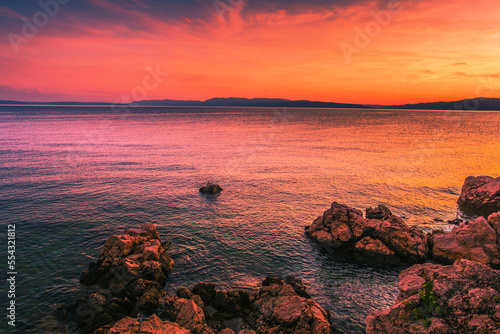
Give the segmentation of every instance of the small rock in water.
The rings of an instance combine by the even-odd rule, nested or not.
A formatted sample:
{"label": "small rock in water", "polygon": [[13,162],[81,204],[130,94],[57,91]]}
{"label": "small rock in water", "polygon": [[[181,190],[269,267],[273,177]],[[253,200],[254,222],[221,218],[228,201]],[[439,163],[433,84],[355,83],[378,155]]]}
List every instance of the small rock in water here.
{"label": "small rock in water", "polygon": [[439,218],[435,218],[434,221],[437,222],[443,222],[445,221]]}
{"label": "small rock in water", "polygon": [[199,189],[200,192],[204,194],[216,194],[220,193],[223,189],[217,184],[216,184],[209,182],[207,184]]}

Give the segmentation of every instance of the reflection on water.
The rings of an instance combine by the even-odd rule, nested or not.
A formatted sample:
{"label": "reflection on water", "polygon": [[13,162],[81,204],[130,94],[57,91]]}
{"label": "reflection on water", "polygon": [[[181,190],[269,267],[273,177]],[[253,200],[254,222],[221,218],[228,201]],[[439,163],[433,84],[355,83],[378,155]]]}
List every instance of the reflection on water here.
{"label": "reflection on water", "polygon": [[[107,236],[146,222],[156,223],[163,238],[170,241],[175,266],[166,288],[171,291],[181,285],[191,287],[200,280],[212,281],[223,287],[255,288],[266,275],[294,275],[303,278],[313,297],[323,306],[331,310],[338,327],[351,333],[364,332],[364,319],[368,312],[391,305],[397,292],[396,283],[401,267],[339,260],[325,253],[304,237],[303,229],[335,201],[361,208],[386,203],[394,213],[407,217],[407,222],[431,229],[440,226],[434,219],[452,220],[456,214],[456,202],[463,180],[469,175],[500,175],[500,113],[456,113],[421,111],[213,108],[137,108],[129,115],[115,115],[106,108],[67,107],[0,107],[0,126],[1,224],[15,223],[18,231],[18,323],[24,332],[37,332],[37,320],[61,303],[72,300],[82,293],[78,280],[81,271],[96,257]],[[220,183],[225,190],[215,198],[201,197],[197,189],[208,180]]]}

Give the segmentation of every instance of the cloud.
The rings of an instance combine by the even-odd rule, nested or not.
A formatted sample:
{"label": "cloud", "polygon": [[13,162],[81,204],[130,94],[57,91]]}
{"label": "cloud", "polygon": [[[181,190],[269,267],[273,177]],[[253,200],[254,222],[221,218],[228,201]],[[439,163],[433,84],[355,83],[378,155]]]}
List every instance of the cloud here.
{"label": "cloud", "polygon": [[463,66],[468,64],[465,62],[458,62],[453,64],[455,66]]}
{"label": "cloud", "polygon": [[479,78],[500,78],[500,72],[496,73],[486,74],[470,74],[463,72],[455,72],[454,75],[462,77]]}

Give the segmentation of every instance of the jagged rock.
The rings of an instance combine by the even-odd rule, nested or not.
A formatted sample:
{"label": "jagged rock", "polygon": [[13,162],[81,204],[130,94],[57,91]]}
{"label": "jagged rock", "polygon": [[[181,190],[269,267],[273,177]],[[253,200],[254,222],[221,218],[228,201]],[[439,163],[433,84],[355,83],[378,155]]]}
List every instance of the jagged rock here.
{"label": "jagged rock", "polygon": [[[252,301],[253,307],[253,311],[249,316],[249,321],[253,326],[256,332],[261,333],[305,333],[333,333],[333,327],[329,319],[327,312],[319,306],[316,302],[309,298],[299,296],[291,284],[275,282],[262,287]],[[295,285],[302,285],[298,281]],[[293,279],[288,281],[292,283]]]}
{"label": "jagged rock", "polygon": [[83,333],[91,333],[101,327],[101,333],[105,331],[110,325],[126,316],[136,315],[140,312],[150,314],[158,308],[160,300],[166,295],[162,287],[165,282],[166,276],[171,272],[173,263],[167,251],[169,243],[162,243],[154,225],[147,223],[136,229],[126,229],[123,235],[115,235],[108,238],[101,251],[97,263],[93,263],[82,274],[80,280],[82,284],[94,286],[98,291],[90,293],[73,304],[64,306],[61,313],[73,319]]}
{"label": "jagged rock", "polygon": [[142,322],[140,322],[136,319],[126,317],[116,323],[109,329],[108,334],[163,334],[167,333],[172,334],[190,334],[191,332],[175,323],[167,321],[162,321],[158,316],[154,315]]}
{"label": "jagged rock", "polygon": [[192,299],[187,299],[175,297],[164,299],[163,304],[165,310],[161,315],[162,318],[166,319],[179,324],[179,325],[190,330],[194,333],[216,333],[206,325],[204,310]]}
{"label": "jagged rock", "polygon": [[399,287],[400,291],[396,301],[390,309],[374,311],[366,318],[367,328],[367,334],[384,333],[388,334],[407,333],[440,333],[444,334],[469,333],[500,333],[500,272],[480,263],[467,260],[459,260],[452,265],[446,266],[430,263],[415,265],[403,271],[400,275]]}
{"label": "jagged rock", "polygon": [[215,194],[220,193],[223,189],[217,184],[213,184],[215,183],[208,182],[207,184],[199,189],[200,192],[204,194]]}
{"label": "jagged rock", "polygon": [[111,287],[120,289],[126,286],[131,282],[137,279],[141,278],[149,280],[153,280],[162,285],[165,283],[166,276],[172,271],[173,262],[167,251],[168,247],[168,243],[162,244],[156,228],[153,224],[148,223],[143,225],[138,229],[127,229],[123,235],[114,235],[109,237],[104,245],[97,262],[90,265],[88,270],[84,270],[79,281],[83,284],[88,285],[96,284],[105,288]]}
{"label": "jagged rock", "polygon": [[432,247],[432,258],[436,261],[442,263],[452,263],[456,260],[461,259],[466,259],[475,261],[496,267],[500,264],[500,256],[497,242],[498,242],[497,233],[493,227],[496,223],[497,216],[492,215],[489,224],[482,216],[473,221],[471,221],[467,224],[461,223],[458,227],[454,227],[451,232],[435,231],[429,240]]}
{"label": "jagged rock", "polygon": [[458,205],[462,212],[469,215],[477,215],[486,217],[491,214],[500,211],[500,177],[494,178],[487,176],[482,176],[476,177],[470,176],[465,179],[461,194],[458,200]]}
{"label": "jagged rock", "polygon": [[367,217],[380,217],[385,220],[364,218],[362,212],[348,206],[334,202],[328,210],[305,229],[307,235],[314,239],[322,246],[329,251],[342,250],[354,250],[373,255],[394,256],[412,262],[423,262],[428,258],[427,237],[420,228],[407,226],[402,219],[392,215],[389,209],[381,205],[374,209],[367,208]]}
{"label": "jagged rock", "polygon": [[379,205],[375,208],[367,208],[366,211],[366,218],[369,219],[385,220],[389,219],[392,215],[392,213],[386,206],[382,205]]}

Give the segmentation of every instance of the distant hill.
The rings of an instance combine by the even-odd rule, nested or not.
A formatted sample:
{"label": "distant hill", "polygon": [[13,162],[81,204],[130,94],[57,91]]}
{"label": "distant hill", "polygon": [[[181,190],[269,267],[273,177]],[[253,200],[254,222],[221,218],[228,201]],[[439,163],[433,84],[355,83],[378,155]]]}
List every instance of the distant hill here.
{"label": "distant hill", "polygon": [[259,98],[248,99],[246,98],[213,98],[205,101],[193,101],[171,100],[155,100],[137,101],[136,105],[145,105],[150,106],[154,105],[159,106],[208,106],[213,107],[217,106],[226,107],[297,107],[320,108],[368,108],[365,105],[328,102],[301,100],[296,101],[285,99]]}
{"label": "distant hill", "polygon": [[[373,108],[396,109],[447,110],[496,110],[500,111],[500,98],[483,98],[471,99],[449,102],[437,102],[397,105],[367,105],[301,100],[275,99],[269,98],[255,98],[251,99],[243,98],[213,98],[205,101],[191,100],[173,100],[169,99],[161,100],[150,100],[136,101],[131,105],[140,106],[172,106],[213,107],[279,107],[312,108]],[[66,105],[79,106],[88,105],[97,106],[101,105],[104,106],[117,105],[112,103],[94,102],[24,102],[18,101],[0,100],[0,105],[50,105],[57,106]]]}
{"label": "distant hill", "polygon": [[491,110],[495,110],[500,111],[500,98],[478,98],[474,99],[467,99],[458,101],[450,102],[433,102],[429,103],[407,104],[403,105],[383,106],[371,106],[376,108],[399,109],[411,109],[434,110],[478,110],[486,111]]}

